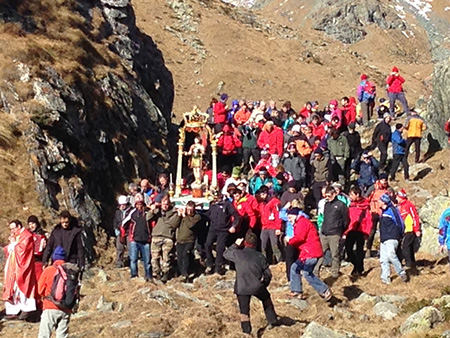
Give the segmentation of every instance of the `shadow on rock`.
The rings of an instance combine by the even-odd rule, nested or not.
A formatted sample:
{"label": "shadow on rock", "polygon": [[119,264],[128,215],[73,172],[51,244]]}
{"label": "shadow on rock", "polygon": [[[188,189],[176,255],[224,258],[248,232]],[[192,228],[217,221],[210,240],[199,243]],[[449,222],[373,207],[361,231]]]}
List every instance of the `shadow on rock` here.
{"label": "shadow on rock", "polygon": [[363,292],[359,287],[355,285],[350,285],[352,286],[345,286],[344,289],[343,293],[346,298],[350,301],[355,299],[359,297]]}
{"label": "shadow on rock", "polygon": [[[284,316],[280,316],[279,319],[277,327],[280,326],[286,326],[288,327],[296,325],[298,323],[304,324],[305,326],[309,324],[309,322],[307,321],[296,320],[289,317]],[[265,326],[267,327],[260,328],[257,332],[256,337],[260,338],[261,336],[262,338],[267,329],[268,330],[269,330],[275,327],[272,326]]]}
{"label": "shadow on rock", "polygon": [[427,168],[420,170],[417,174],[415,178],[412,180],[416,181],[420,180],[424,178],[426,176],[431,172],[432,172],[432,168]]}

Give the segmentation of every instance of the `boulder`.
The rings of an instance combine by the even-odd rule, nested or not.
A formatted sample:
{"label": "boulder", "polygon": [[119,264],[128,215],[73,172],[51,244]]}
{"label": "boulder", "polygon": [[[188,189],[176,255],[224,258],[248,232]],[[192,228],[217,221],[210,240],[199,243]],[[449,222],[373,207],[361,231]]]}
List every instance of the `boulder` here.
{"label": "boulder", "polygon": [[382,299],[378,296],[375,296],[368,294],[364,292],[363,293],[359,295],[360,296],[353,301],[358,302],[370,302],[374,304],[379,302]]}
{"label": "boulder", "polygon": [[234,281],[232,280],[223,280],[218,282],[212,287],[215,289],[221,290],[225,290],[234,289]]}
{"label": "boulder", "polygon": [[450,307],[450,295],[445,295],[441,297],[432,301],[432,305],[442,307]]}
{"label": "boulder", "polygon": [[391,303],[401,303],[405,302],[408,298],[409,297],[398,295],[382,295],[378,297],[382,300],[380,301]]}
{"label": "boulder", "polygon": [[129,5],[130,0],[101,0],[101,2],[104,6],[105,5],[113,7],[121,8],[125,7]]}
{"label": "boulder", "polygon": [[287,302],[292,305],[301,311],[306,310],[309,306],[308,302],[306,300],[298,299],[292,299]]}
{"label": "boulder", "polygon": [[425,331],[433,327],[439,323],[444,321],[445,317],[444,317],[443,313],[434,307],[428,306],[413,314],[408,317],[403,323],[400,328],[401,334],[405,335],[409,333],[416,332]]}
{"label": "boulder", "polygon": [[441,336],[441,338],[450,338],[450,330],[446,330],[448,331],[444,331]]}
{"label": "boulder", "polygon": [[450,197],[446,196],[438,196],[434,198],[427,201],[419,210],[419,214],[423,227],[431,227],[437,229],[439,224],[440,217],[444,210],[450,207]]}
{"label": "boulder", "polygon": [[391,303],[382,301],[384,302],[379,302],[374,306],[373,310],[375,315],[383,318],[389,320],[391,320],[397,316],[399,312],[399,308],[395,305]]}
{"label": "boulder", "polygon": [[307,326],[301,338],[325,338],[323,337],[332,338],[356,338],[358,337],[350,333],[340,333],[327,328],[313,321]]}

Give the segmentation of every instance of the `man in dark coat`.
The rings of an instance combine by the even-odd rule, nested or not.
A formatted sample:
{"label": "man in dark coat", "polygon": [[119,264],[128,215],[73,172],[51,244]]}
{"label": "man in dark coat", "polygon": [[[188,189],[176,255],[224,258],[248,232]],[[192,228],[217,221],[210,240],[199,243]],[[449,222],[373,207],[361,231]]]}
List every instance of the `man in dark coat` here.
{"label": "man in dark coat", "polygon": [[[267,289],[272,277],[272,275],[265,257],[261,253],[256,250],[258,240],[256,235],[252,233],[248,233],[244,239],[238,239],[234,245],[227,249],[224,255],[226,259],[235,263],[236,277],[234,291],[237,296],[241,317],[241,328],[244,333],[250,334],[252,329],[250,321],[250,301],[252,296],[257,297],[262,302],[267,320],[272,327],[278,324],[278,320],[270,294]],[[240,244],[244,244],[244,249],[239,249]]]}
{"label": "man in dark coat", "polygon": [[380,153],[380,157],[379,166],[381,170],[385,167],[387,158],[387,151],[390,140],[391,142],[391,137],[392,133],[390,124],[391,118],[390,113],[385,113],[383,117],[383,121],[380,122],[375,128],[372,138],[372,144],[371,148],[374,149],[378,147]]}
{"label": "man in dark coat", "polygon": [[54,250],[59,246],[63,247],[67,255],[66,262],[75,263],[81,268],[85,266],[85,254],[82,239],[82,228],[78,226],[77,220],[67,211],[63,211],[59,214],[60,222],[51,232],[48,243],[44,252],[42,260],[43,264],[47,264]]}

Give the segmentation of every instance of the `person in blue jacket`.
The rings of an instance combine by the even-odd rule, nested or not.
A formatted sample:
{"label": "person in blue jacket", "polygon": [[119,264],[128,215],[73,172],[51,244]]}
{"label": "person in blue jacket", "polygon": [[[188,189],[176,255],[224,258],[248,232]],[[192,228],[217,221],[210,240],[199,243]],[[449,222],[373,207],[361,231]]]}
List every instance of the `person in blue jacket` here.
{"label": "person in blue jacket", "polygon": [[450,263],[450,208],[447,208],[442,214],[440,218],[439,225],[438,230],[439,228],[439,239],[440,249],[441,253],[445,253],[447,252],[449,256],[449,265]]}
{"label": "person in blue jacket", "polygon": [[404,172],[404,177],[407,182],[409,179],[409,168],[408,159],[406,155],[406,141],[402,135],[404,128],[403,124],[397,123],[395,127],[397,129],[392,133],[391,140],[393,151],[393,161],[390,173],[390,177],[392,181],[395,181],[395,176],[400,163],[402,163]]}
{"label": "person in blue jacket", "polygon": [[380,198],[382,213],[380,217],[380,252],[381,274],[381,281],[385,284],[391,284],[390,273],[390,264],[392,264],[396,272],[400,277],[402,281],[406,283],[408,281],[408,277],[405,271],[402,267],[401,263],[397,255],[397,249],[404,233],[404,222],[398,209],[393,204],[389,195],[390,194],[385,193]]}

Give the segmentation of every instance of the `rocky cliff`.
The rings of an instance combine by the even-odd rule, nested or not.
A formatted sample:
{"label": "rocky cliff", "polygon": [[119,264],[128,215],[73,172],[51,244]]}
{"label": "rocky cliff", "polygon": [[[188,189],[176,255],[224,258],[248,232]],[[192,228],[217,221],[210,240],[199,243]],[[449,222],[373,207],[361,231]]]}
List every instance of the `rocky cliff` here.
{"label": "rocky cliff", "polygon": [[[14,26],[14,33],[20,32],[18,39],[38,39],[40,48],[45,49],[33,60],[31,46],[21,55],[16,53],[1,87],[0,96],[4,112],[14,116],[21,132],[41,203],[55,214],[62,209],[68,209],[78,216],[85,231],[85,239],[90,259],[94,258],[95,233],[98,226],[111,230],[109,219],[116,195],[123,190],[125,183],[137,178],[147,177],[154,179],[157,173],[168,169],[171,160],[168,144],[171,124],[170,120],[174,93],[172,75],[166,67],[161,53],[150,37],[143,34],[136,28],[134,12],[128,0],[77,1],[54,2],[18,1],[0,8],[0,16],[5,27]],[[52,12],[61,17],[52,19],[69,21],[71,29],[64,31],[53,22],[43,23],[38,20],[42,17],[49,19]]]}

